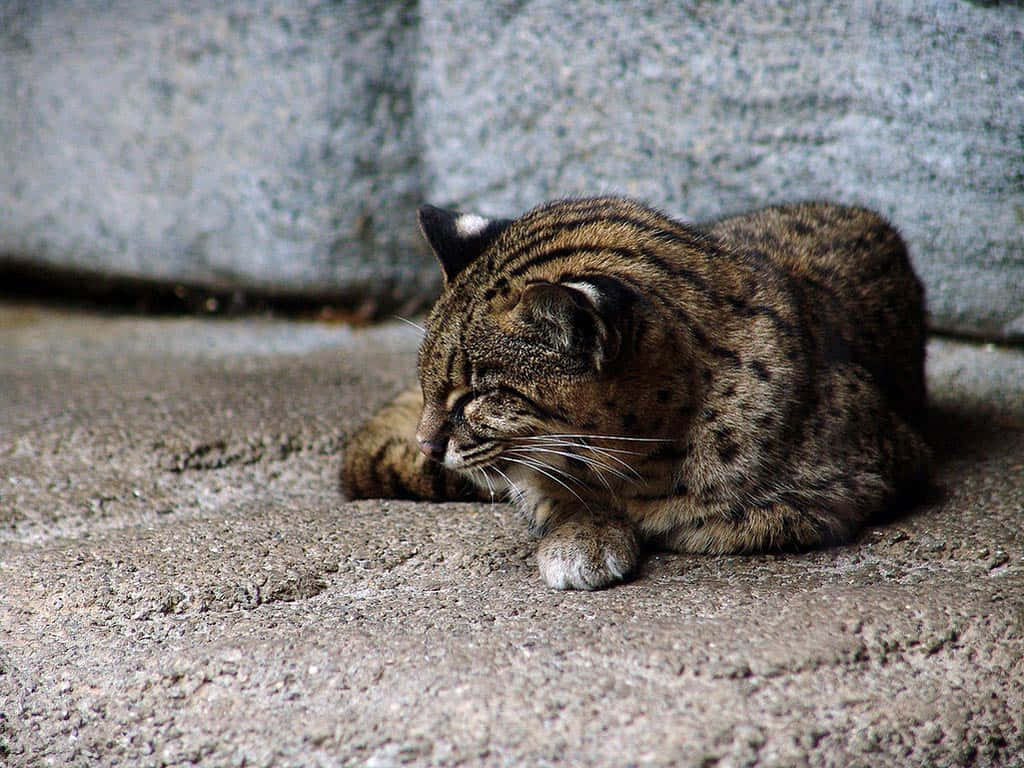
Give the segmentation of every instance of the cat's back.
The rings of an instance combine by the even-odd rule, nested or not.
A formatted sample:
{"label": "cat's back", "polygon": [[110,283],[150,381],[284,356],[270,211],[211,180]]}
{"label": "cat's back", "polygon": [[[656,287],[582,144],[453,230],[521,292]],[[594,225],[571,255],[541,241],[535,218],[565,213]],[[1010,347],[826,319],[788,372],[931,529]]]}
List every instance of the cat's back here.
{"label": "cat's back", "polygon": [[897,231],[880,215],[869,209],[826,202],[808,202],[776,206],[711,222],[702,227],[743,261],[769,263],[783,273],[819,365],[852,362],[868,370],[885,394],[891,405],[912,423],[920,423],[924,413],[925,395],[923,372],[925,334],[923,289],[911,266],[905,244]]}
{"label": "cat's back", "polygon": [[896,291],[902,298],[907,298],[907,291],[919,296],[920,287],[911,269],[904,242],[893,226],[881,215],[869,209],[828,202],[804,202],[770,207],[713,221],[700,227],[739,253],[754,258],[768,259],[799,279],[818,284],[836,293],[840,300],[854,300],[860,287],[870,284],[874,287]]}

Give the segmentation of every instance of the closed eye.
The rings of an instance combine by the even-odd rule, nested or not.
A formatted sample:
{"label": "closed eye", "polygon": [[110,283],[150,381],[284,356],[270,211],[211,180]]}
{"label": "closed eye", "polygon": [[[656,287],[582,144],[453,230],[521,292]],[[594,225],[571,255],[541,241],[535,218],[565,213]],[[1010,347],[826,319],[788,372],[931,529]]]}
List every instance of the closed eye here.
{"label": "closed eye", "polygon": [[465,406],[473,398],[473,393],[471,389],[467,387],[457,387],[451,390],[446,398],[445,403],[446,408],[450,415],[455,416],[460,415]]}

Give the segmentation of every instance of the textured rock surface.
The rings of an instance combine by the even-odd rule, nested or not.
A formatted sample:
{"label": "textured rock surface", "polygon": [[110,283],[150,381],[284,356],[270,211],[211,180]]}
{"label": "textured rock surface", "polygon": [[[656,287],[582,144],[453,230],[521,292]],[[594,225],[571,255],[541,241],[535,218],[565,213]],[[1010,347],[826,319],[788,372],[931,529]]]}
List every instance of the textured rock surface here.
{"label": "textured rock surface", "polygon": [[261,320],[223,322],[96,317],[0,304],[0,765],[20,766],[527,764],[730,766],[1024,766],[1024,464],[1024,353],[934,340],[929,347],[941,494],[906,518],[871,529],[854,544],[797,556],[712,558],[655,554],[634,583],[592,595],[544,589],[535,570],[533,545],[513,511],[502,505],[434,505],[379,501],[348,503],[337,496],[335,479],[343,437],[366,412],[410,378],[417,334],[398,324],[365,330]]}
{"label": "textured rock surface", "polygon": [[417,29],[411,2],[350,2],[337,6],[312,2],[194,2],[183,5],[145,2],[77,0],[69,3],[0,3],[0,149],[0,253],[113,274],[270,291],[406,297],[432,291],[436,280],[415,228],[414,214],[421,192],[411,90]]}
{"label": "textured rock surface", "polygon": [[622,191],[692,220],[768,203],[816,196],[867,204],[887,214],[906,234],[928,289],[935,328],[1005,339],[1024,339],[1024,135],[1024,10],[1019,4],[929,0],[859,4],[656,2],[575,4],[570,14],[558,0],[483,4],[454,0],[250,3],[197,0],[182,7],[134,0],[78,0],[68,3],[0,2],[0,257],[250,290],[373,298],[384,304],[433,293],[438,279],[415,234],[413,208],[424,199],[510,216],[552,196]]}
{"label": "textured rock surface", "polygon": [[973,4],[956,1],[853,3],[640,3],[628,12],[616,4],[587,4],[568,15],[559,0],[537,0],[524,4],[507,4],[505,14],[467,2],[424,4],[424,77],[417,118],[424,130],[425,170],[435,200],[475,205],[494,215],[518,212],[547,197],[610,191],[635,195],[686,219],[700,219],[783,200],[825,198],[868,205],[888,215],[910,242],[914,260],[926,283],[935,328],[1024,339],[1024,144],[1020,116],[1024,111],[1024,8],[1014,4]]}

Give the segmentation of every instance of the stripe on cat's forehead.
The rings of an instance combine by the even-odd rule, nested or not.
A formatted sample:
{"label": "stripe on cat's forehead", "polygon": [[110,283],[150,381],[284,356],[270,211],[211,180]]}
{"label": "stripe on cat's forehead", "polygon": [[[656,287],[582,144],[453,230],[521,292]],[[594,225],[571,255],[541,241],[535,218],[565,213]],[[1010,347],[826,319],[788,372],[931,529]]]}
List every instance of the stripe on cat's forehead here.
{"label": "stripe on cat's forehead", "polygon": [[484,231],[490,222],[489,220],[476,214],[460,214],[455,221],[455,226],[456,232],[459,237],[466,238],[477,236]]}

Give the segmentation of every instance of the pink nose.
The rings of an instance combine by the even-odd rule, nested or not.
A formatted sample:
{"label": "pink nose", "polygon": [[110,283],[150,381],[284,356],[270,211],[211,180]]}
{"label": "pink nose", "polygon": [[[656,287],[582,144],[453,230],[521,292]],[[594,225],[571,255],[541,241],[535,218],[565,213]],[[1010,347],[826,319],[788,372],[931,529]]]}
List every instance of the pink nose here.
{"label": "pink nose", "polygon": [[428,439],[422,438],[418,438],[419,446],[422,453],[432,460],[440,461],[443,457],[446,450],[446,445],[447,441],[443,439],[433,438]]}

